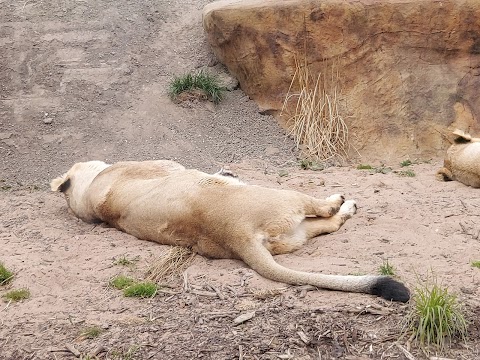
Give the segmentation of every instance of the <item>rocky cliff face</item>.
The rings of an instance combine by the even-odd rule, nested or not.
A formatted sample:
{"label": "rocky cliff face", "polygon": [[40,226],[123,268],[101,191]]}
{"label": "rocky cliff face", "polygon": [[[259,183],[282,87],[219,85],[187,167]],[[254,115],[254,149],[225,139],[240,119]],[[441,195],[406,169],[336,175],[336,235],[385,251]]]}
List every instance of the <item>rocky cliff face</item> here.
{"label": "rocky cliff face", "polygon": [[278,115],[290,85],[295,69],[295,58],[306,59],[312,72],[319,73],[332,66],[339,72],[338,86],[342,89],[341,107],[349,129],[352,157],[356,154],[353,147],[366,159],[389,161],[399,158],[441,156],[448,144],[444,136],[456,127],[476,134],[480,132],[480,1],[476,0],[378,0],[327,0],[319,1],[283,0],[228,0],[213,2],[205,7],[203,23],[210,43],[216,55],[238,79],[243,90],[258,103],[260,109]]}

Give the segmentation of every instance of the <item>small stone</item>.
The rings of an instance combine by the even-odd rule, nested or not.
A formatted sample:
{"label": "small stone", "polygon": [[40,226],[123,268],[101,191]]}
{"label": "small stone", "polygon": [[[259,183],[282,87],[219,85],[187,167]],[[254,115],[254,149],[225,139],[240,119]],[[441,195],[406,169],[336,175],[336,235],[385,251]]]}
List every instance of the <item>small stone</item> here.
{"label": "small stone", "polygon": [[43,119],[43,123],[47,124],[51,124],[53,121],[53,119],[48,117]]}
{"label": "small stone", "polygon": [[267,146],[265,150],[265,153],[267,156],[271,156],[279,153],[281,151],[277,148],[272,146]]}

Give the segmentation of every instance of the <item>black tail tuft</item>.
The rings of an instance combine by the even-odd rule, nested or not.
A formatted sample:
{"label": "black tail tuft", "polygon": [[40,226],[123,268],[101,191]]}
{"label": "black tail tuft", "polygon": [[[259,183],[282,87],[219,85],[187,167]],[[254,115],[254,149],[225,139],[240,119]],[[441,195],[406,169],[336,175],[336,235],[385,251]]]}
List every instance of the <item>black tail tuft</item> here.
{"label": "black tail tuft", "polygon": [[393,301],[406,302],[410,299],[410,292],[407,287],[401,283],[389,277],[379,277],[375,284],[371,287],[370,292],[371,294],[379,296],[387,300]]}

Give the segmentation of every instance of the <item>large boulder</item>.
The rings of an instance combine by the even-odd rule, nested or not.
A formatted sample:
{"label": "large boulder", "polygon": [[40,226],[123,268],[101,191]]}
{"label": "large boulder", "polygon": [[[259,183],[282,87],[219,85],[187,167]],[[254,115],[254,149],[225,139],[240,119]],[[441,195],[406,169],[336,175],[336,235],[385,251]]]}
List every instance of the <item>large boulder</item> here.
{"label": "large boulder", "polygon": [[320,1],[284,0],[225,0],[211,3],[204,8],[203,24],[210,44],[219,59],[239,81],[241,87],[259,106],[260,110],[278,115],[290,85],[295,69],[295,57],[307,60],[312,72],[319,72],[332,65],[339,73],[338,85],[342,90],[341,102],[343,114],[349,128],[352,156],[358,153],[371,160],[391,161],[409,156],[423,158],[442,155],[448,144],[445,137],[456,127],[474,134],[480,134],[480,0],[365,0],[324,0]]}

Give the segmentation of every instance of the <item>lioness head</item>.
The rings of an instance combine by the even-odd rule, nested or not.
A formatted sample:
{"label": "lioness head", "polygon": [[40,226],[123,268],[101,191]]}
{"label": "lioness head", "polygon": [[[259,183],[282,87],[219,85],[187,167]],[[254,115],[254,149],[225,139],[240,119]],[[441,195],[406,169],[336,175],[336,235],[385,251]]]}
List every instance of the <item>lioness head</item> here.
{"label": "lioness head", "polygon": [[444,161],[444,166],[436,173],[437,179],[446,181],[455,180],[463,183],[466,185],[478,188],[480,187],[480,138],[475,138],[461,130],[456,129],[453,133],[456,137],[447,151]]}
{"label": "lioness head", "polygon": [[96,176],[110,165],[100,161],[89,161],[74,164],[65,174],[52,180],[50,184],[51,190],[62,192],[65,196],[68,205],[75,215],[85,221],[91,221],[91,213],[89,208],[88,199],[86,199],[85,194],[88,188]]}

